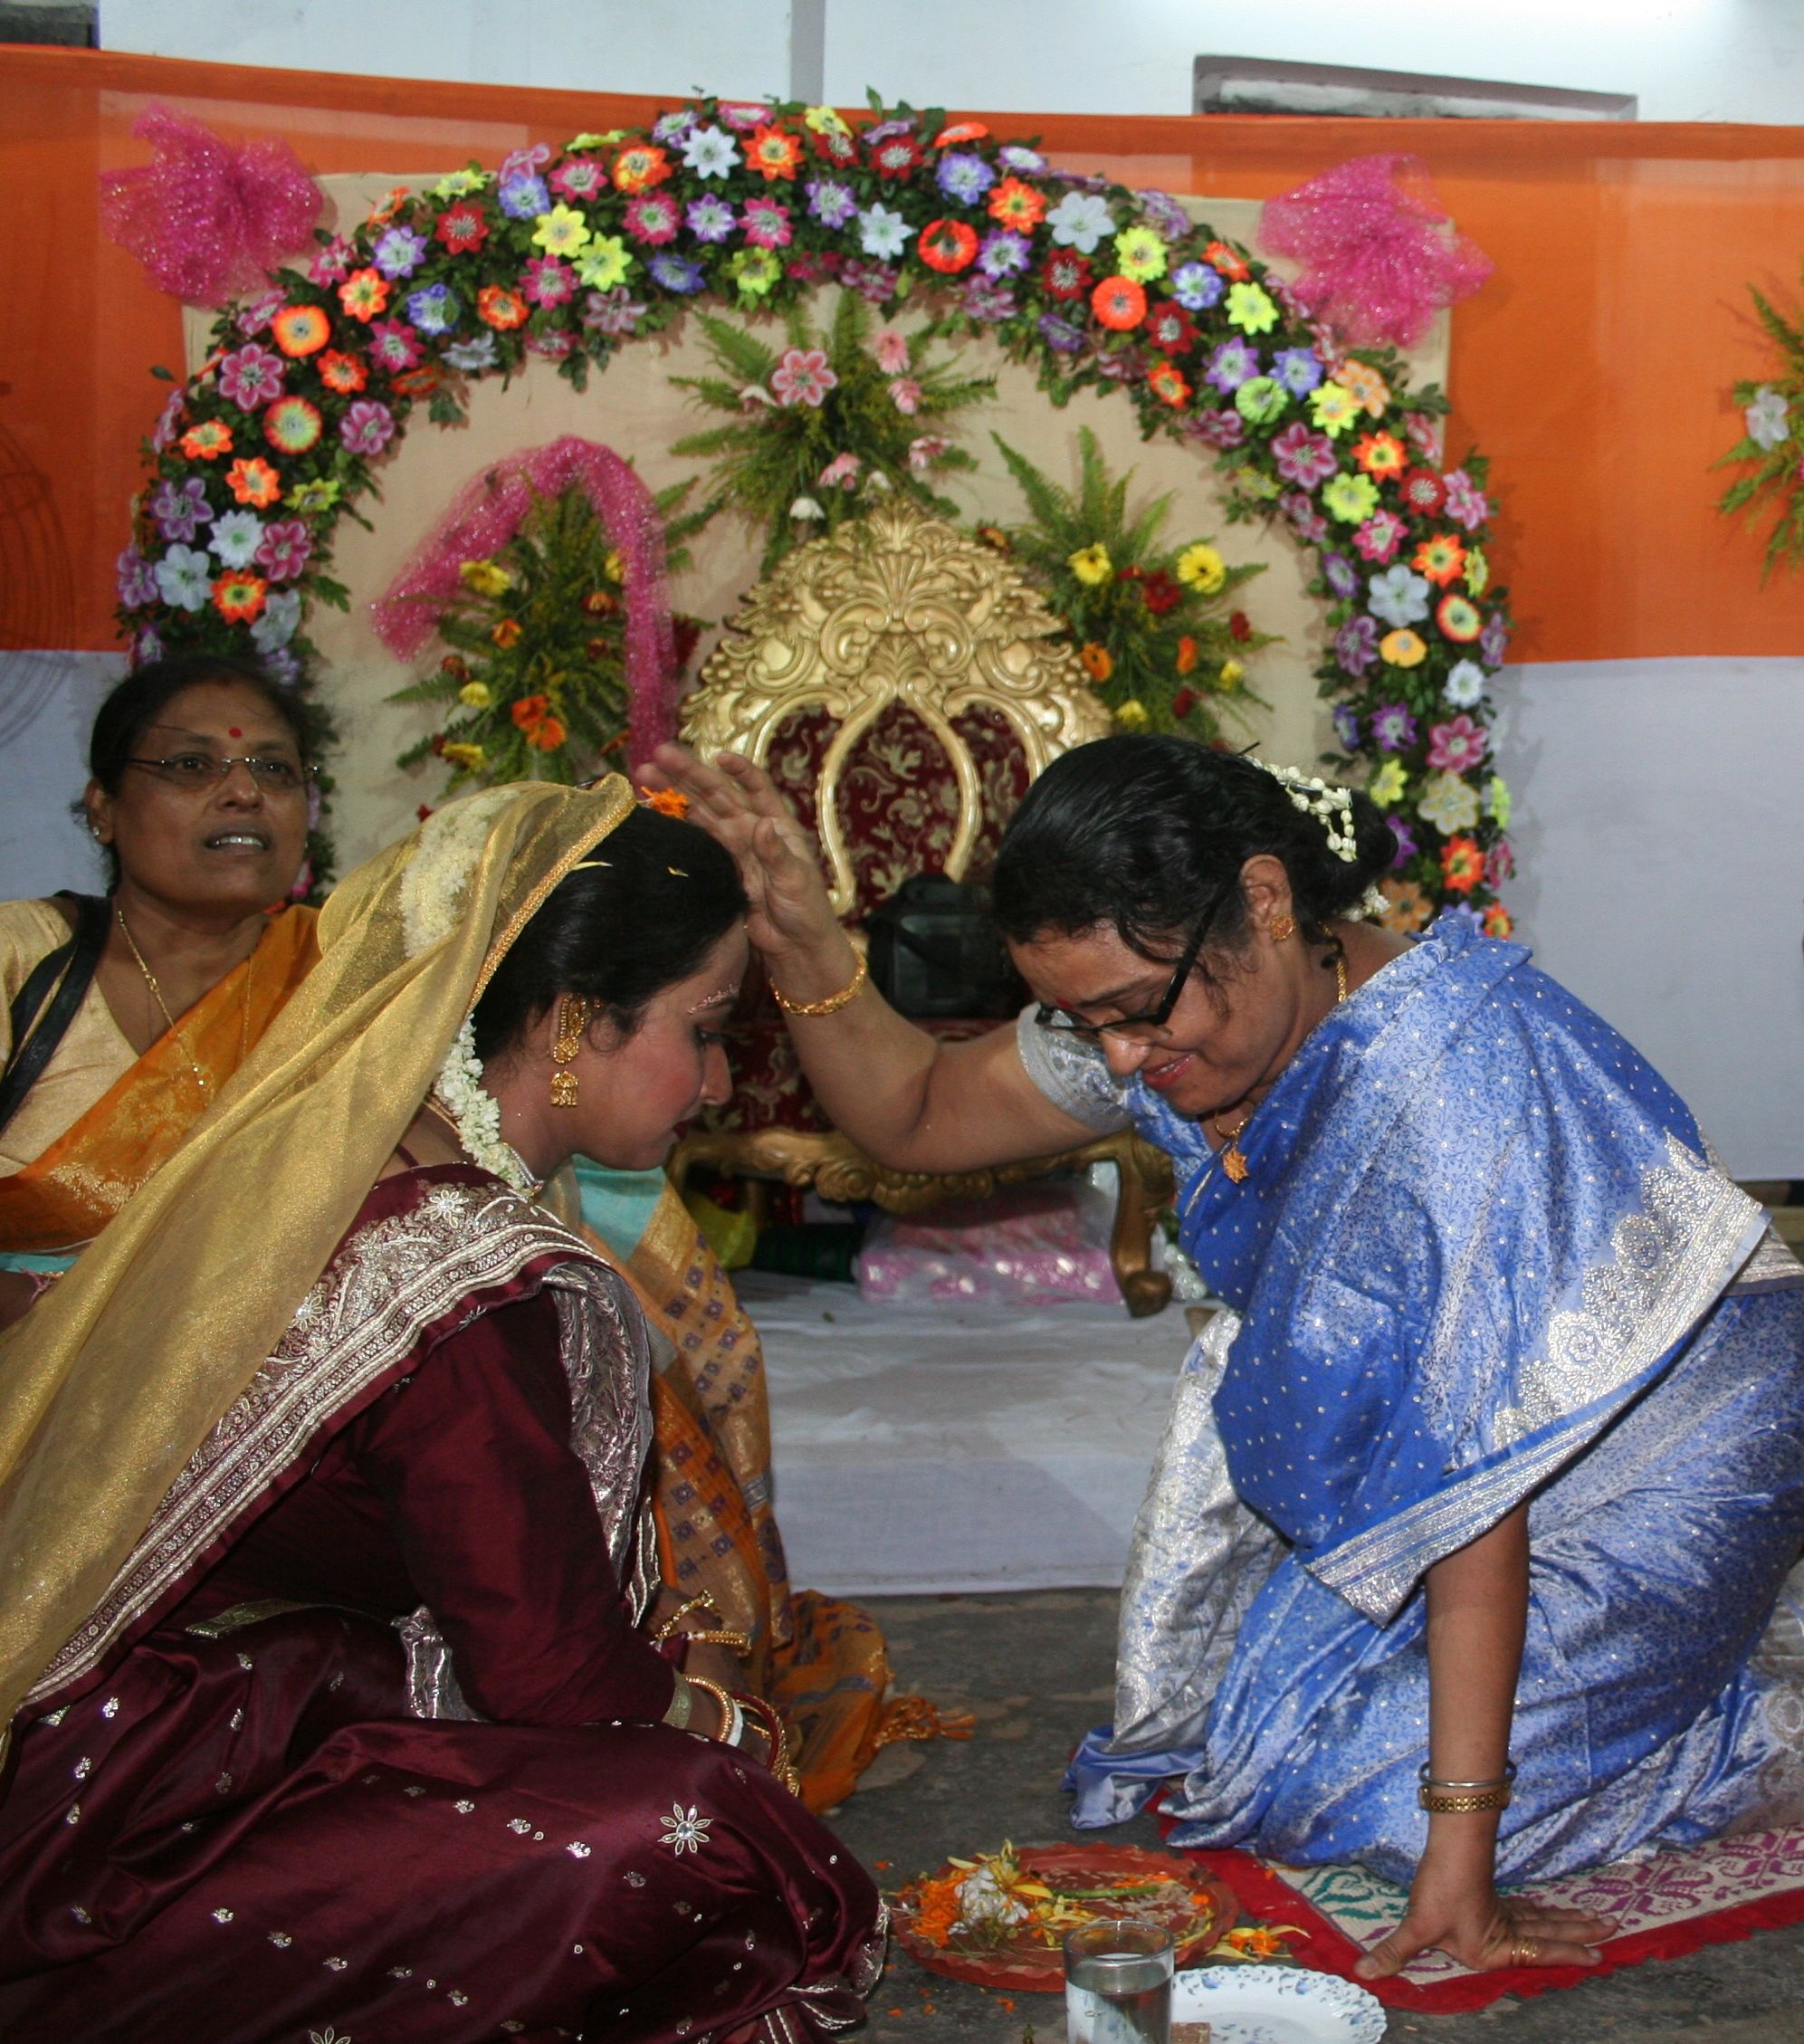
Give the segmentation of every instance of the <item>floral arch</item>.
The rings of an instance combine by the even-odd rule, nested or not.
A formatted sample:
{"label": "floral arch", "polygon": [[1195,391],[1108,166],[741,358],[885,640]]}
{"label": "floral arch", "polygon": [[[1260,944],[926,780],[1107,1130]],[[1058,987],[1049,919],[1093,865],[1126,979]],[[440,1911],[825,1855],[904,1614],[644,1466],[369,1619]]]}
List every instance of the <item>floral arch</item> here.
{"label": "floral arch", "polygon": [[901,107],[852,128],[830,110],[709,100],[668,111],[652,126],[516,151],[493,173],[472,165],[420,193],[395,192],[350,235],[325,238],[308,269],[272,272],[268,290],[222,312],[205,366],[172,397],[146,448],[153,473],[135,501],[133,542],[119,558],[120,618],[138,660],[163,652],[254,650],[287,681],[309,686],[309,606],[348,601],[330,572],[333,535],[377,482],[377,464],[416,415],[454,425],[470,383],[547,358],[578,388],[627,341],[660,331],[707,300],[749,315],[785,308],[818,286],[835,283],[882,308],[927,301],[941,331],[990,335],[1057,406],[1083,388],[1115,388],[1135,409],[1144,436],[1167,435],[1214,453],[1231,520],[1278,520],[1309,549],[1332,640],[1316,678],[1332,703],[1342,770],[1365,783],[1398,834],[1394,920],[1411,928],[1446,903],[1506,933],[1497,887],[1511,873],[1508,789],[1490,768],[1488,687],[1508,642],[1503,592],[1490,582],[1484,463],[1442,467],[1439,391],[1409,391],[1395,355],[1342,346],[1308,318],[1285,283],[1239,246],[1217,238],[1168,196],[1054,169],[1033,146]]}

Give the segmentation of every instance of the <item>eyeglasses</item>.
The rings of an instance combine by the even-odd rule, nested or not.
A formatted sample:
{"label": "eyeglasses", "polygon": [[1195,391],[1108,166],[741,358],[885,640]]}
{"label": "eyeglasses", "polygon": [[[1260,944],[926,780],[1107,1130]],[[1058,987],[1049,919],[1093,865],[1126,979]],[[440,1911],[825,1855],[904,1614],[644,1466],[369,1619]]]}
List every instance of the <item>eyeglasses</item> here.
{"label": "eyeglasses", "polygon": [[1098,1042],[1105,1034],[1133,1042],[1148,1042],[1166,1027],[1199,957],[1208,930],[1226,892],[1216,896],[1198,924],[1158,1005],[1150,1010],[1098,1024],[1088,1023],[1069,1011],[1050,1004],[1039,1004],[1035,1017],[1038,1027],[1074,1035],[1091,1042]]}
{"label": "eyeglasses", "polygon": [[153,771],[170,784],[185,789],[197,791],[223,784],[235,765],[243,764],[259,788],[269,793],[287,793],[300,789],[307,777],[307,769],[292,760],[278,757],[251,755],[223,758],[200,752],[187,752],[163,758],[129,757],[125,762]]}

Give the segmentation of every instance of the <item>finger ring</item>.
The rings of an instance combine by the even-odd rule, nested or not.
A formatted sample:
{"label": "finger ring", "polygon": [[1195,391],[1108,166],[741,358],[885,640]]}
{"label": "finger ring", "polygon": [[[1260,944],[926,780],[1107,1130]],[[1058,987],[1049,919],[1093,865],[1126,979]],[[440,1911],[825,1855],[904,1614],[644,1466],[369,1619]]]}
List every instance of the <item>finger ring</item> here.
{"label": "finger ring", "polygon": [[1531,1937],[1518,1936],[1512,1943],[1511,1962],[1513,1966],[1521,1967],[1534,1964],[1539,1957],[1539,1945],[1537,1941]]}

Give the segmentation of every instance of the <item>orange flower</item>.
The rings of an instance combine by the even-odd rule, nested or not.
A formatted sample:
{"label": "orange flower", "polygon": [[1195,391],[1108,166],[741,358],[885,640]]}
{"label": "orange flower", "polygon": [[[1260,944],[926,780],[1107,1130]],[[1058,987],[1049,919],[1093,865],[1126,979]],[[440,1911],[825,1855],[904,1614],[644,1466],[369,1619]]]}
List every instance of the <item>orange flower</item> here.
{"label": "orange flower", "polygon": [[643,803],[659,814],[680,820],[686,818],[689,807],[689,798],[680,790],[673,788],[650,788],[641,786],[638,791]]}
{"label": "orange flower", "polygon": [[221,420],[203,420],[184,434],[179,444],[182,451],[191,458],[205,461],[216,460],[231,451],[234,444],[232,429]]}
{"label": "orange flower", "polygon": [[[492,643],[501,650],[509,650],[517,644],[521,635],[521,628],[517,619],[507,617],[498,622],[492,629],[490,635]],[[530,698],[526,701],[542,702],[544,698]],[[520,705],[516,703],[515,710],[517,722]]]}
{"label": "orange flower", "polygon": [[915,1903],[914,1925],[917,1934],[928,1944],[943,1947],[949,1942],[959,1915],[959,1879],[957,1876],[921,1881]]}
{"label": "orange flower", "polygon": [[1334,378],[1371,417],[1380,417],[1390,401],[1390,391],[1383,377],[1375,369],[1358,360],[1348,360],[1338,366],[1333,372]]}
{"label": "orange flower", "polygon": [[1250,267],[1232,248],[1217,239],[1207,244],[1203,252],[1204,258],[1222,275],[1235,282],[1246,282],[1251,275]]}
{"label": "orange flower", "polygon": [[1461,835],[1449,838],[1441,854],[1441,864],[1445,884],[1450,893],[1468,893],[1482,881],[1484,871],[1484,855],[1476,841],[1468,836]]}
{"label": "orange flower", "polygon": [[214,582],[212,600],[219,614],[228,622],[251,622],[263,611],[267,585],[262,578],[247,571],[232,570],[219,576]]}
{"label": "orange flower", "polygon": [[1147,312],[1146,292],[1139,283],[1123,276],[1115,275],[1104,279],[1095,287],[1091,295],[1092,310],[1100,323],[1113,330],[1127,331],[1141,324]]}
{"label": "orange flower", "polygon": [[747,167],[763,177],[768,182],[779,179],[792,181],[802,158],[802,146],[797,138],[779,127],[766,123],[755,129],[744,150]]}
{"label": "orange flower", "polygon": [[276,470],[260,456],[234,460],[224,479],[237,503],[259,509],[265,508],[275,501],[282,490],[281,479]]}
{"label": "orange flower", "polygon": [[1392,479],[1401,474],[1408,464],[1408,454],[1404,444],[1389,433],[1380,432],[1363,435],[1352,449],[1358,466],[1367,473],[1378,479]]}
{"label": "orange flower", "polygon": [[1493,903],[1484,912],[1484,924],[1485,935],[1499,939],[1507,939],[1513,934],[1513,923],[1509,912],[1500,903]]}
{"label": "orange flower", "polygon": [[[516,700],[511,707],[511,716],[517,728],[529,732],[549,716],[550,708],[549,695],[539,693]],[[513,620],[504,620],[504,624],[512,625]],[[514,633],[518,636],[518,626],[514,625]]]}
{"label": "orange flower", "polygon": [[612,176],[616,189],[628,196],[639,195],[670,177],[673,172],[663,147],[645,142],[635,142],[623,148],[615,160]]}
{"label": "orange flower", "polygon": [[324,348],[330,336],[330,324],[323,310],[310,305],[287,306],[277,313],[272,322],[272,338],[283,354],[295,358],[308,357]]}
{"label": "orange flower", "polygon": [[989,195],[988,209],[991,216],[1009,229],[1028,234],[1038,225],[1046,210],[1046,197],[1033,186],[1012,176],[999,182]]}
{"label": "orange flower", "polygon": [[290,396],[278,400],[267,407],[263,415],[263,429],[267,442],[290,456],[304,454],[319,442],[324,426],[320,410],[305,398]]}
{"label": "orange flower", "polygon": [[990,132],[987,126],[979,122],[967,121],[949,126],[935,136],[933,142],[934,148],[945,148],[986,138]]}
{"label": "orange flower", "polygon": [[[1265,1959],[1284,1954],[1284,1949],[1282,1938],[1276,1930],[1263,1925],[1250,1925],[1237,1927],[1227,1934],[1222,1941],[1233,1950],[1248,1958]],[[1207,1902],[1207,1897],[1196,1897],[1199,1904]]]}
{"label": "orange flower", "polygon": [[531,747],[548,752],[558,749],[564,744],[567,735],[565,725],[554,716],[548,715],[526,733],[526,741]]}
{"label": "orange flower", "polygon": [[1175,663],[1176,672],[1181,675],[1187,675],[1195,670],[1198,658],[1198,647],[1196,638],[1187,634],[1179,639]]}
{"label": "orange flower", "polygon": [[428,362],[391,377],[391,388],[396,394],[413,398],[428,396],[443,383],[443,373],[436,364]]}
{"label": "orange flower", "polygon": [[387,280],[374,267],[366,267],[353,272],[338,289],[341,305],[349,316],[367,324],[387,308],[392,289]]}
{"label": "orange flower", "polygon": [[409,187],[405,186],[391,187],[383,199],[368,215],[365,224],[373,227],[386,225],[393,219],[402,205],[410,196]]}
{"label": "orange flower", "polygon": [[1112,656],[1105,647],[1095,642],[1085,643],[1080,652],[1080,661],[1093,680],[1101,683],[1108,681],[1113,673],[1114,664]]}
{"label": "orange flower", "polygon": [[588,615],[598,617],[612,616],[618,607],[617,600],[608,592],[597,590],[589,593],[584,599],[584,608]]}
{"label": "orange flower", "polygon": [[928,224],[921,231],[917,244],[921,261],[934,270],[950,274],[965,270],[975,258],[978,244],[977,234],[967,223],[941,217]]}
{"label": "orange flower", "polygon": [[1161,401],[1175,408],[1183,406],[1192,394],[1192,387],[1174,364],[1168,358],[1158,361],[1147,374],[1147,385]]}
{"label": "orange flower", "polygon": [[317,368],[321,379],[328,388],[340,395],[350,395],[362,391],[367,385],[367,369],[358,358],[333,349],[320,357]]}
{"label": "orange flower", "polygon": [[1411,563],[1415,569],[1438,587],[1445,588],[1463,572],[1467,552],[1455,534],[1443,532],[1432,535],[1417,546]]}
{"label": "orange flower", "polygon": [[1389,904],[1379,919],[1384,928],[1399,934],[1413,934],[1424,929],[1432,918],[1433,907],[1420,885],[1413,881],[1388,877],[1378,884]]}
{"label": "orange flower", "polygon": [[496,330],[506,330],[517,328],[524,323],[529,315],[526,302],[520,295],[504,287],[492,284],[482,287],[478,294],[477,308],[480,318]]}

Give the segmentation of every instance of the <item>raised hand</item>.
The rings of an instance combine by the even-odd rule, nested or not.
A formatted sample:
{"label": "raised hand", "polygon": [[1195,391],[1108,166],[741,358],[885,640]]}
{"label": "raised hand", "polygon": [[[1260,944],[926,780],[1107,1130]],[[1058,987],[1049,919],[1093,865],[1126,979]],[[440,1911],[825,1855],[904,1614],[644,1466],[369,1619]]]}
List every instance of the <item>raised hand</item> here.
{"label": "raised hand", "polygon": [[1432,1852],[1425,1856],[1411,1889],[1408,1908],[1401,1923],[1366,1954],[1355,1970],[1360,1979],[1383,1979],[1397,1973],[1422,1951],[1437,1948],[1474,1971],[1519,1966],[1589,1966],[1598,1963],[1596,1946],[1616,1934],[1616,1920],[1554,1906],[1526,1896],[1500,1897],[1489,1877],[1465,1875],[1437,1864]]}

